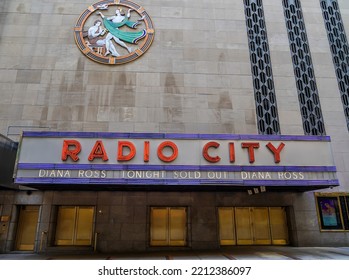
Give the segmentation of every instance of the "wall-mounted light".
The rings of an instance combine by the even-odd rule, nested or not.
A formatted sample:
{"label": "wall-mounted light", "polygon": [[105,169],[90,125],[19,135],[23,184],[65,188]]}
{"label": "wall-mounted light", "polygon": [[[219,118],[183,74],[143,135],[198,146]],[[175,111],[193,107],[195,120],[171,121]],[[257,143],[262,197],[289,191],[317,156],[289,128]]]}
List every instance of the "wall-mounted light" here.
{"label": "wall-mounted light", "polygon": [[262,193],[267,191],[266,188],[266,186],[261,186],[259,187],[255,187],[252,189],[248,189],[247,191],[248,195],[252,195]]}

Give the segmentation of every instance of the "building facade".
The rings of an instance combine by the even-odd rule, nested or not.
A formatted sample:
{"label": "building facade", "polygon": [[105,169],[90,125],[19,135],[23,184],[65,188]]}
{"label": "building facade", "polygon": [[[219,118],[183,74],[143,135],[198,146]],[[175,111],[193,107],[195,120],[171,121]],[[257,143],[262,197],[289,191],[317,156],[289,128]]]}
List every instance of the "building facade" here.
{"label": "building facade", "polygon": [[349,28],[349,3],[344,0],[295,0],[141,1],[111,0],[91,2],[87,1],[37,1],[4,0],[0,5],[1,22],[0,33],[0,132],[3,136],[0,162],[0,252],[32,251],[37,252],[86,250],[103,252],[216,249],[225,246],[247,245],[349,246],[349,46],[346,35]]}

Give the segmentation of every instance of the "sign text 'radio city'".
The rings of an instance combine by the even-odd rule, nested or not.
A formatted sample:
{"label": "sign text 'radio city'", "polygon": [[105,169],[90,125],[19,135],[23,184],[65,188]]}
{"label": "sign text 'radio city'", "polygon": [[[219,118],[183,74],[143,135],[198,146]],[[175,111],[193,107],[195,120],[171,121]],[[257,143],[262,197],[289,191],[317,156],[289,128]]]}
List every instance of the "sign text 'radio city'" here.
{"label": "sign text 'radio city'", "polygon": [[[153,148],[150,141],[143,141],[143,148],[138,151],[135,144],[130,141],[117,141],[117,148],[116,159],[120,162],[127,162],[131,160],[135,157],[137,152],[141,152],[143,157],[143,162],[149,162],[151,152],[155,147],[157,156],[162,162],[169,163],[175,161],[180,153],[179,149],[175,142],[171,141],[164,141]],[[250,163],[255,163],[255,150],[260,149],[260,142],[242,142],[240,147],[234,147],[237,146],[234,142],[228,142],[228,156],[230,164],[235,162],[235,152],[236,148],[239,148],[246,151],[246,154]],[[61,157],[62,161],[67,161],[68,157],[75,162],[79,161],[79,154],[83,148],[81,143],[76,140],[63,140],[63,144]],[[221,161],[219,154],[220,143],[215,141],[208,141],[203,147],[201,152],[204,159],[210,163],[217,163]],[[88,156],[88,161],[92,162],[96,159],[100,159],[106,163],[111,155],[109,150],[107,151],[102,140],[96,140]],[[282,142],[277,145],[275,145],[269,141],[263,148],[268,150],[275,163],[281,163],[281,153],[286,145]]]}

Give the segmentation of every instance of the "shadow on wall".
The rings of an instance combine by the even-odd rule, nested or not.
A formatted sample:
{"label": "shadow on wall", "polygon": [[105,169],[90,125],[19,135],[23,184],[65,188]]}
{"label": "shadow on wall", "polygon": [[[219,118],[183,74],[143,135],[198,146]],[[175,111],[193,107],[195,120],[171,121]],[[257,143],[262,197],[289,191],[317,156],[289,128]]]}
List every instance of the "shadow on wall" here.
{"label": "shadow on wall", "polygon": [[0,186],[5,187],[14,188],[13,179],[13,174],[16,157],[18,147],[18,143],[13,141],[6,137],[0,134]]}

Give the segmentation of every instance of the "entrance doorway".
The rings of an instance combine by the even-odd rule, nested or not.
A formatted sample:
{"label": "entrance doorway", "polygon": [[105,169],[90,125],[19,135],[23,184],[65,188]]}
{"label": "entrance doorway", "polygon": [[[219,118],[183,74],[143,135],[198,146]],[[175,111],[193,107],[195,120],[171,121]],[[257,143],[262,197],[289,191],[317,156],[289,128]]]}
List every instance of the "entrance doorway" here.
{"label": "entrance doorway", "polygon": [[19,219],[16,237],[16,241],[15,246],[16,250],[30,251],[34,250],[35,241],[36,237],[38,220],[39,212],[39,206],[20,206],[19,213]]}
{"label": "entrance doorway", "polygon": [[187,212],[185,207],[151,207],[150,236],[150,246],[185,246],[186,244],[187,228],[186,230],[187,218]]}
{"label": "entrance doorway", "polygon": [[220,245],[285,245],[289,243],[288,238],[288,231],[285,207],[222,207],[218,209],[220,240]]}
{"label": "entrance doorway", "polygon": [[59,206],[58,212],[55,245],[92,245],[93,227],[94,211],[94,207],[86,206]]}

